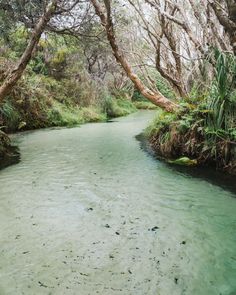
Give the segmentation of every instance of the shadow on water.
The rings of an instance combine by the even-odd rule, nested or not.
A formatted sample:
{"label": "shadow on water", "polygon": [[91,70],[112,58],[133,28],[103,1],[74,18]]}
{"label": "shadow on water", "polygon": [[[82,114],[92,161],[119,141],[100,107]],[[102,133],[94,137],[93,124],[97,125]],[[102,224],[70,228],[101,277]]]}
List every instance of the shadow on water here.
{"label": "shadow on water", "polygon": [[140,142],[140,146],[142,150],[143,150],[156,160],[162,161],[168,168],[177,173],[179,173],[183,174],[188,177],[198,178],[209,182],[214,185],[218,186],[235,194],[235,199],[236,197],[236,177],[232,175],[220,171],[216,171],[213,167],[206,166],[202,167],[195,167],[181,166],[168,163],[158,157],[150,146],[147,140],[144,135],[142,133],[134,137]]}
{"label": "shadow on water", "polygon": [[17,146],[9,146],[6,152],[2,155],[0,155],[0,170],[9,166],[12,165],[16,164],[20,162],[20,154],[19,150]]}

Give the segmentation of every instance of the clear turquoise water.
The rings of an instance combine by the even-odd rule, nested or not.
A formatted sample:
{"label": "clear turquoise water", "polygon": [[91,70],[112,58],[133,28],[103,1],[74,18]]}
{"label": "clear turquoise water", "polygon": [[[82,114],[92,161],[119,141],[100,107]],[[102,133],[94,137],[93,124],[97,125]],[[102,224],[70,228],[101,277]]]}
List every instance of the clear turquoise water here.
{"label": "clear turquoise water", "polygon": [[153,116],[153,112],[144,111],[119,119],[112,123],[87,124],[79,128],[34,131],[16,136],[16,140],[20,143],[22,158],[20,163],[0,171],[0,294],[73,294],[86,295],[91,294],[114,295],[183,295],[231,295],[236,294],[236,201],[235,194],[212,183],[174,170],[151,157],[141,149],[135,135],[139,134]]}

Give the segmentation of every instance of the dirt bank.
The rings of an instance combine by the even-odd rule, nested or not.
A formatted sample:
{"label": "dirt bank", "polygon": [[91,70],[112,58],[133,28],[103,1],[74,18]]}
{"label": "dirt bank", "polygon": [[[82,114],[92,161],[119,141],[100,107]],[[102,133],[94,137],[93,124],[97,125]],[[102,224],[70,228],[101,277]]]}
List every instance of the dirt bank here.
{"label": "dirt bank", "polygon": [[0,169],[1,169],[15,163],[19,162],[20,156],[19,152],[17,147],[12,145],[9,138],[4,132],[0,131]]}

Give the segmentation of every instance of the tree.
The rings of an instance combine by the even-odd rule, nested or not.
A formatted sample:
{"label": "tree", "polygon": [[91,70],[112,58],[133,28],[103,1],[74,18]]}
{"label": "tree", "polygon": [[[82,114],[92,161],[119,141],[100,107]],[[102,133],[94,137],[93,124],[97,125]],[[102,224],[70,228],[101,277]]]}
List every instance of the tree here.
{"label": "tree", "polygon": [[[202,89],[206,89],[211,79],[214,69],[214,64],[213,49],[217,48],[222,51],[232,51],[230,44],[229,39],[222,26],[219,22],[214,12],[210,7],[207,0],[199,0],[195,1],[191,0],[176,1],[164,0],[128,0],[131,9],[133,8],[132,14],[136,20],[136,26],[140,28],[140,33],[144,41],[149,48],[153,61],[151,66],[155,66],[157,70],[169,83],[175,91],[178,97],[187,97],[194,84],[205,85]],[[208,81],[203,70],[207,64],[208,73]]]}
{"label": "tree", "polygon": [[[216,15],[220,23],[224,28],[229,36],[230,42],[234,52],[234,55],[236,55],[236,4],[235,0],[225,0],[220,2],[216,1],[209,0],[210,4]],[[219,3],[224,2],[221,4]]]}
{"label": "tree", "polygon": [[[159,105],[158,99],[153,97],[163,97],[156,88],[156,77],[153,68],[167,81],[179,97],[188,97],[191,89],[196,86],[204,92],[210,84],[214,73],[214,48],[224,51],[231,52],[233,45],[232,39],[228,33],[226,34],[222,24],[219,20],[211,6],[207,0],[199,0],[195,1],[189,0],[178,1],[162,0],[129,0],[124,4],[126,9],[126,16],[129,20],[129,24],[126,28],[126,35],[121,36],[117,34],[123,24],[117,16],[117,7],[120,2],[116,2],[112,8],[110,2],[106,0],[102,2],[95,0],[91,0],[98,16],[99,16],[102,24],[106,30],[107,36],[115,57],[135,86],[144,96],[155,104]],[[127,50],[128,46],[122,41],[127,40],[127,36],[131,37],[130,26],[136,27],[136,41],[130,46],[131,50]],[[224,0],[232,3],[225,4],[225,9],[229,9],[229,15],[228,19],[233,23],[234,8],[233,1],[229,0]],[[145,86],[143,81],[139,78],[140,74],[146,81]],[[130,65],[134,62],[135,66]],[[206,76],[206,68],[208,73]]]}
{"label": "tree", "polygon": [[[130,79],[143,96],[156,105],[168,111],[172,112],[178,108],[176,104],[161,94],[158,90],[154,91],[146,87],[144,84],[134,72],[131,66],[125,56],[120,49],[116,40],[116,38],[111,11],[111,6],[109,0],[104,0],[104,9],[101,5],[97,0],[91,0],[97,15],[99,16],[100,20],[106,31],[107,38],[113,51],[113,53],[117,61],[122,67]],[[105,12],[104,10],[105,7]]]}
{"label": "tree", "polygon": [[31,59],[33,51],[38,43],[43,32],[47,24],[55,12],[57,7],[57,0],[52,0],[48,5],[45,11],[35,26],[27,46],[24,51],[17,64],[14,68],[10,70],[0,88],[0,102],[2,102],[5,97],[11,90],[15,85],[22,75],[27,66],[27,65]]}

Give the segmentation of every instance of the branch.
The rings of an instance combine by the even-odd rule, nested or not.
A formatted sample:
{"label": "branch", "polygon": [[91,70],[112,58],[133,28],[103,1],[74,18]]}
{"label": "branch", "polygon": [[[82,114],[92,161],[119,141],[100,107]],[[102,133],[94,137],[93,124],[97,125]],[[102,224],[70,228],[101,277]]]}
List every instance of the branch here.
{"label": "branch", "polygon": [[168,111],[172,112],[176,110],[178,106],[174,103],[165,97],[158,91],[153,91],[146,87],[134,72],[123,53],[121,52],[117,43],[113,25],[113,21],[112,19],[110,1],[108,0],[104,0],[105,8],[107,13],[104,12],[102,7],[97,0],[91,0],[96,12],[100,19],[103,26],[106,28],[107,38],[113,51],[113,53],[118,63],[121,64],[127,75],[141,94],[153,103],[158,106]]}

